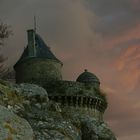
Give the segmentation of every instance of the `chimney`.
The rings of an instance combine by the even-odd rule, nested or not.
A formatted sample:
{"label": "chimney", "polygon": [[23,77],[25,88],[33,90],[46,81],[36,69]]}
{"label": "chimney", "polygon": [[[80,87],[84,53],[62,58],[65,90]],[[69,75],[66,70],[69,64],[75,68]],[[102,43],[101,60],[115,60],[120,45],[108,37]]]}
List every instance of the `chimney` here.
{"label": "chimney", "polygon": [[35,57],[36,55],[35,41],[35,32],[32,28],[31,30],[27,30],[28,38],[28,53],[29,57]]}

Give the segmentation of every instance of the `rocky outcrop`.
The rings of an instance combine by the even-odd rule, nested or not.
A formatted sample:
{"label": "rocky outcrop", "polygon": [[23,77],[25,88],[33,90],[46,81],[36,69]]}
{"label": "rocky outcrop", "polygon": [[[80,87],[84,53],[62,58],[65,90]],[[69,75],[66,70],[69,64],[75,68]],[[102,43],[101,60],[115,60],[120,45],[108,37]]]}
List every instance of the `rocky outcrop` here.
{"label": "rocky outcrop", "polygon": [[33,131],[31,127],[28,122],[24,119],[19,117],[12,112],[6,108],[2,106],[0,106],[0,140],[24,140],[28,139],[29,140],[33,140]]}
{"label": "rocky outcrop", "polygon": [[[7,113],[11,121],[10,122],[1,117],[5,115],[0,115],[0,124],[4,124],[6,121],[6,130],[4,130],[3,125],[0,128],[4,131],[0,131],[0,135],[6,133],[2,140],[16,140],[16,134],[18,137],[21,133],[24,136],[18,140],[32,140],[34,136],[34,140],[116,140],[115,136],[103,121],[96,120],[95,118],[83,112],[74,111],[74,107],[68,108],[64,110],[62,106],[58,103],[54,101],[49,100],[47,92],[42,88],[36,85],[30,84],[20,84],[20,85],[8,83],[4,81],[0,81],[0,110],[1,114]],[[6,139],[6,136],[9,136],[9,139]],[[10,135],[12,138],[10,139]]]}

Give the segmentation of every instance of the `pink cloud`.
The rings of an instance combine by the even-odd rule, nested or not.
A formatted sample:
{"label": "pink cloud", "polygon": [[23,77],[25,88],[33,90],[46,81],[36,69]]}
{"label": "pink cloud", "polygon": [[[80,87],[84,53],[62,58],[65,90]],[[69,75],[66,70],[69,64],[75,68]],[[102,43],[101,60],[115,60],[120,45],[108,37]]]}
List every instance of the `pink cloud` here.
{"label": "pink cloud", "polygon": [[121,76],[120,81],[123,86],[124,84],[124,87],[128,88],[128,90],[129,92],[133,90],[139,81],[140,75],[140,69],[139,71],[140,67],[139,65],[140,59],[140,45],[135,45],[128,47],[121,55],[119,58],[117,58],[115,65],[117,70],[120,72],[120,78]]}
{"label": "pink cloud", "polygon": [[140,1],[138,0],[131,0],[131,4],[134,9],[137,10],[140,8],[139,5],[140,5]]}
{"label": "pink cloud", "polygon": [[106,41],[105,39],[104,44],[107,48],[112,48],[116,47],[116,46],[129,41],[131,40],[135,40],[140,39],[140,23],[137,23],[134,27],[130,29],[125,31],[124,33],[120,34],[118,34],[118,36],[112,38],[108,38],[110,39]]}

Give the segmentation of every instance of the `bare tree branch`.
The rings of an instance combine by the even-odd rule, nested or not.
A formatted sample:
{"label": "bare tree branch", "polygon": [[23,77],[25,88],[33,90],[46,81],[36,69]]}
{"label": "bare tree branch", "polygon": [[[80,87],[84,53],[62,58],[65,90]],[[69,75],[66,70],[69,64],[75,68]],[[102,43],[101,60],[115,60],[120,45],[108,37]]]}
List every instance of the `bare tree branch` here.
{"label": "bare tree branch", "polygon": [[[12,36],[12,33],[11,26],[8,25],[2,22],[0,22],[0,50],[2,46],[3,48],[5,39],[7,39],[11,34]],[[1,75],[7,71],[6,67],[5,69],[4,66],[3,64],[6,59],[4,57],[0,52],[0,75]]]}
{"label": "bare tree branch", "polygon": [[4,40],[10,36],[11,34],[12,36],[12,33],[11,26],[8,25],[2,22],[0,22],[0,46],[4,45]]}

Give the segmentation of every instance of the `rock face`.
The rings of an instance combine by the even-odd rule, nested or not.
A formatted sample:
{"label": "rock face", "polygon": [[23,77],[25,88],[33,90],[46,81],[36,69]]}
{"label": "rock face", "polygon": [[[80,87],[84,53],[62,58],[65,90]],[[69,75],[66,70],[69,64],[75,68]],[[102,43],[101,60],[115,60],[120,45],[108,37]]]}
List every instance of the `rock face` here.
{"label": "rock face", "polygon": [[42,88],[36,85],[30,84],[20,84],[20,85],[8,83],[0,80],[0,140],[116,140],[115,136],[104,122],[100,120],[98,120],[93,116],[77,110],[73,107],[69,107],[65,108],[60,104],[54,101],[49,100],[47,92]]}
{"label": "rock face", "polygon": [[10,111],[6,108],[2,106],[0,106],[0,140],[24,140],[28,139],[29,140],[33,140],[33,131],[31,127],[27,121],[26,120],[19,117],[12,112]]}

